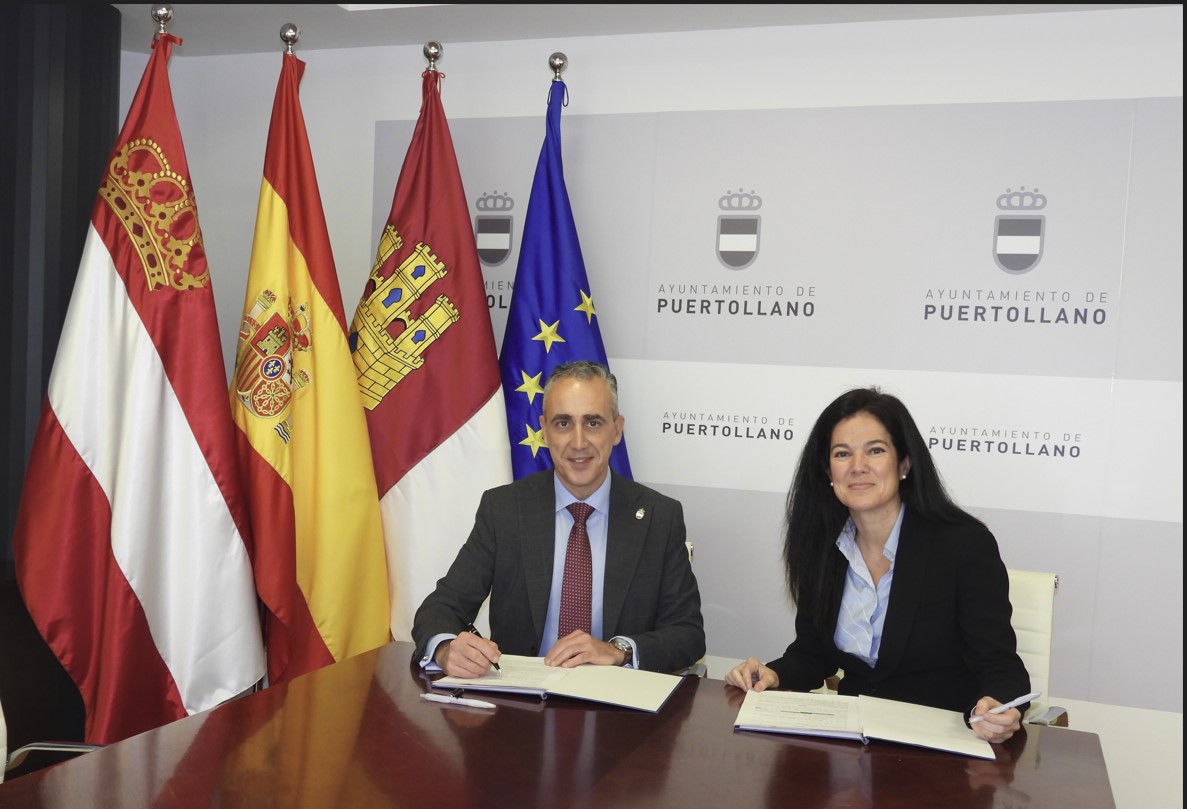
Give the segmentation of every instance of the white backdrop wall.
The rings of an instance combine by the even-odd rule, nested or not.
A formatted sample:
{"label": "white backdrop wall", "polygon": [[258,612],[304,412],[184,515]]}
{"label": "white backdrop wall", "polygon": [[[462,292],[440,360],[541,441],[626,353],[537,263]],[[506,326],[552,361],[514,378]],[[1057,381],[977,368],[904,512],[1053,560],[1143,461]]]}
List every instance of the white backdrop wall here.
{"label": "white backdrop wall", "polygon": [[[570,102],[562,122],[566,176],[608,354],[619,379],[635,477],[684,501],[712,655],[775,657],[791,639],[793,615],[785,594],[779,557],[784,495],[804,437],[822,406],[850,385],[880,384],[903,398],[935,445],[938,462],[955,495],[996,532],[1007,565],[1060,574],[1051,691],[1053,696],[1182,713],[1182,6],[1172,7],[492,43],[452,43],[442,30],[444,97],[470,202],[495,191],[515,199],[512,252],[504,263],[483,270],[500,342],[532,174],[543,136],[549,53],[565,51]],[[297,52],[307,63],[302,99],[347,309],[360,297],[420,103],[421,47],[316,50],[316,33],[305,32]],[[278,43],[264,42],[258,55],[189,58],[176,49],[171,78],[211,267],[229,369],[241,314],[267,127],[281,61]],[[1006,272],[995,259],[997,197],[1021,186],[1044,195],[1043,221],[1042,252],[1026,273]],[[740,190],[762,198],[756,256],[744,270],[728,269],[716,256],[717,199]],[[123,54],[124,110],[144,69],[145,54]],[[169,30],[185,39],[184,6]],[[422,571],[427,588],[444,571]],[[302,21],[294,5],[280,23]]]}

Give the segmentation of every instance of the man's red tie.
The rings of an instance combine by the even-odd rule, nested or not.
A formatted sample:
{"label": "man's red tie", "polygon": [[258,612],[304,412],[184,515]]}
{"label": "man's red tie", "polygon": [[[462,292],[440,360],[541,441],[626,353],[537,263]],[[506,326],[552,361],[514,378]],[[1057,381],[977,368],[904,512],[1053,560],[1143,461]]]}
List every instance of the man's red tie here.
{"label": "man's red tie", "polygon": [[586,503],[576,502],[567,507],[574,518],[574,524],[569,535],[563,575],[558,638],[563,638],[573,631],[580,629],[588,633],[591,629],[592,571],[592,559],[589,540],[586,528],[586,519],[595,509]]}

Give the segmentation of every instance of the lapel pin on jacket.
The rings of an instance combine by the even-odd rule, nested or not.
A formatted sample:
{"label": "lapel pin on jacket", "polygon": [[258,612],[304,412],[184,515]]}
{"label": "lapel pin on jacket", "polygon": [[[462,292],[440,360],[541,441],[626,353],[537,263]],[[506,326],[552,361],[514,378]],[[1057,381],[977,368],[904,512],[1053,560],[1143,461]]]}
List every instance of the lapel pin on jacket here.
{"label": "lapel pin on jacket", "polygon": [[637,520],[642,520],[645,515],[645,509],[641,508],[636,511],[635,518]]}

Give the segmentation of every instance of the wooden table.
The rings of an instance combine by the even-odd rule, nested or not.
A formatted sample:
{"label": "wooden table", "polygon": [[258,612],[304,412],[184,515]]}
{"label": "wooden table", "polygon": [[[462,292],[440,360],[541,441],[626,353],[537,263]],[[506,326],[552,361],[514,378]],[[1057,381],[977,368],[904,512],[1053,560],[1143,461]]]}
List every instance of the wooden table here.
{"label": "wooden table", "polygon": [[1029,726],[997,750],[996,762],[887,743],[857,744],[732,730],[742,694],[718,680],[686,678],[658,714],[564,699],[481,694],[498,707],[494,711],[422,701],[428,680],[411,661],[412,645],[397,642],[219,707],[33,773],[0,784],[0,807],[71,809],[239,807],[351,807],[412,807],[416,809],[612,807],[695,809],[702,807],[814,807],[941,808],[1116,809],[1097,735],[1060,728]]}

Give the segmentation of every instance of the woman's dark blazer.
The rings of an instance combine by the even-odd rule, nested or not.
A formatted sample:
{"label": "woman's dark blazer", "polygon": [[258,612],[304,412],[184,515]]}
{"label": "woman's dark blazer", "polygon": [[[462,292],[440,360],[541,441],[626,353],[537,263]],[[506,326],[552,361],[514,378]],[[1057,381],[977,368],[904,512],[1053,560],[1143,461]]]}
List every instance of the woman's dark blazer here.
{"label": "woman's dark blazer", "polygon": [[[993,534],[978,522],[954,525],[929,521],[908,507],[902,524],[877,665],[872,668],[858,658],[840,652],[834,643],[836,615],[829,621],[827,635],[817,630],[802,612],[795,617],[796,637],[782,657],[767,664],[779,676],[780,688],[811,691],[839,668],[844,670],[838,693],[865,694],[967,713],[981,696],[990,696],[1004,703],[1030,691],[1029,676],[1016,651],[1016,637],[1011,624],[1008,575]],[[847,564],[838,566],[836,588],[842,588]]]}

